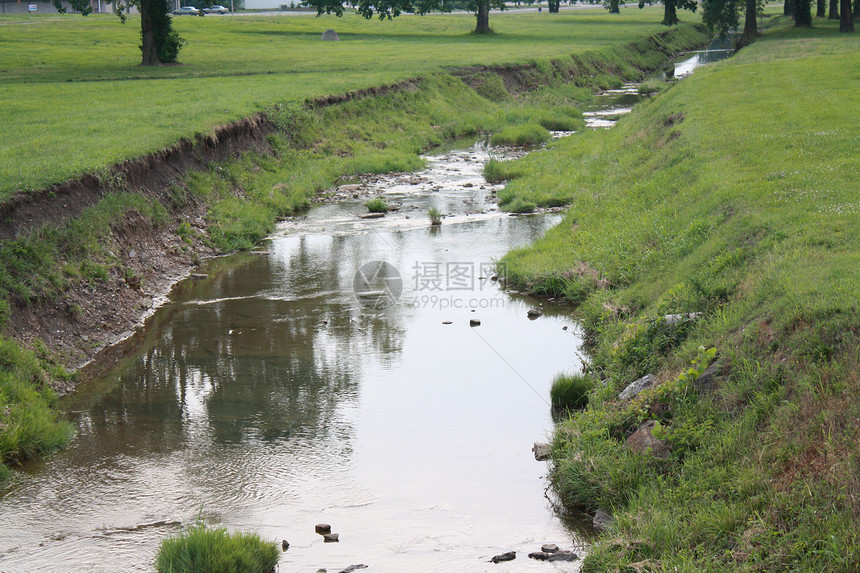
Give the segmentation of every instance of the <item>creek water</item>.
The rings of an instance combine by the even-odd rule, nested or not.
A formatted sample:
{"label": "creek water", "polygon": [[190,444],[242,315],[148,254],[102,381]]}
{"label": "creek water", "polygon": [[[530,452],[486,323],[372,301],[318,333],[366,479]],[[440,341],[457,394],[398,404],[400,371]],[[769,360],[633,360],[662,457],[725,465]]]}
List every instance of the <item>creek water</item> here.
{"label": "creek water", "polygon": [[[168,301],[123,347],[124,355],[108,374],[85,385],[65,403],[78,428],[69,448],[20,471],[0,500],[0,572],[151,571],[160,540],[199,518],[232,531],[248,529],[292,545],[280,558],[279,571],[337,571],[362,563],[371,571],[576,571],[577,563],[539,563],[525,556],[547,542],[581,551],[585,533],[559,519],[546,495],[546,463],[535,460],[530,447],[550,436],[549,386],[556,373],[580,371],[579,330],[563,307],[503,291],[493,262],[511,249],[531,243],[561,219],[554,213],[515,217],[499,213],[491,197],[500,187],[487,184],[480,173],[491,153],[506,154],[480,146],[429,156],[424,172],[375,178],[354,192],[381,194],[398,209],[379,219],[362,219],[364,196],[315,207],[307,215],[283,222],[261,251],[211,260],[199,270],[207,278],[181,282]],[[313,526],[325,522],[341,537],[339,543],[324,543]],[[446,215],[440,227],[431,227],[426,212],[432,206]],[[492,565],[490,557],[511,550],[519,552],[515,561]],[[544,315],[530,320],[527,311],[540,305]]]}

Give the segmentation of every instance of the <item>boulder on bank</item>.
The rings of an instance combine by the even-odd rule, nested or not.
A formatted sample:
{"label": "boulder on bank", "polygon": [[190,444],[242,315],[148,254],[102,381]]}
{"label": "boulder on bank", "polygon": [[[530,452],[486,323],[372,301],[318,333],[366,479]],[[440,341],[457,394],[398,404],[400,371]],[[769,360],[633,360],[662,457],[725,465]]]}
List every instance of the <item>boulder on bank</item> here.
{"label": "boulder on bank", "polygon": [[537,461],[545,461],[551,459],[551,448],[550,444],[536,442],[533,446],[532,450]]}
{"label": "boulder on bank", "polygon": [[714,361],[703,373],[699,375],[693,383],[693,386],[696,391],[701,394],[709,393],[717,389],[718,379],[723,373],[723,364],[719,361]]}
{"label": "boulder on bank", "polygon": [[602,532],[608,531],[612,526],[614,521],[610,515],[604,509],[597,509],[592,520],[592,524],[595,530]]}
{"label": "boulder on bank", "polygon": [[652,429],[657,425],[657,421],[653,420],[648,420],[641,425],[637,431],[627,438],[625,445],[633,452],[639,454],[650,454],[655,457],[661,459],[668,459],[671,450],[668,443],[653,436]]}
{"label": "boulder on bank", "polygon": [[334,29],[329,29],[322,33],[321,39],[325,41],[339,41],[339,38]]}
{"label": "boulder on bank", "polygon": [[629,400],[639,395],[642,391],[651,386],[656,385],[658,379],[652,374],[647,374],[639,379],[638,379],[631,383],[620,393],[619,398],[622,400]]}

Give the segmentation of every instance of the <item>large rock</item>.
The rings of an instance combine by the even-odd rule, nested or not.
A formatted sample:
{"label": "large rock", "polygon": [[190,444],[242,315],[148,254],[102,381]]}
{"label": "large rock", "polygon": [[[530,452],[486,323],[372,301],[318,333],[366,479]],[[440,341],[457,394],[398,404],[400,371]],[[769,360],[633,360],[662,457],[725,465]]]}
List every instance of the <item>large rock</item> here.
{"label": "large rock", "polygon": [[318,534],[322,534],[320,535],[326,534],[331,532],[331,525],[322,523],[320,524],[315,525],[315,532]]}
{"label": "large rock", "polygon": [[718,361],[714,361],[703,373],[699,375],[693,383],[693,386],[700,394],[709,393],[715,390],[717,386],[718,379],[722,373],[723,365]]}
{"label": "large rock", "polygon": [[336,32],[332,29],[327,29],[322,35],[321,39],[325,41],[339,41],[339,38]]}
{"label": "large rock", "polygon": [[610,515],[604,509],[597,509],[592,520],[592,524],[595,530],[602,532],[608,531],[613,525],[614,521]]}
{"label": "large rock", "polygon": [[631,383],[620,393],[619,398],[623,400],[629,400],[639,395],[643,390],[656,384],[657,380],[656,376],[651,374],[647,374]]}
{"label": "large rock", "polygon": [[536,442],[533,446],[532,450],[537,461],[545,461],[551,459],[551,448],[550,444]]}
{"label": "large rock", "polygon": [[637,431],[627,438],[625,443],[628,448],[635,453],[640,454],[650,454],[655,457],[661,459],[668,459],[670,452],[670,448],[668,443],[653,436],[652,430],[658,423],[654,420],[648,420],[641,425]]}
{"label": "large rock", "polygon": [[543,544],[541,548],[541,552],[548,553],[554,553],[558,552],[560,548],[555,544],[549,543],[545,544]]}

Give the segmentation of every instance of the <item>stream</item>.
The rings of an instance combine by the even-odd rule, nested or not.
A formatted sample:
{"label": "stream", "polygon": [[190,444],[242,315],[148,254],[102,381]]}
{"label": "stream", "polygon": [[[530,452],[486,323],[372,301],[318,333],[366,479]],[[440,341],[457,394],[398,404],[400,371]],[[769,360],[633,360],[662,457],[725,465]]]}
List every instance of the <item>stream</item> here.
{"label": "stream", "polygon": [[[163,305],[125,345],[127,351],[110,373],[87,384],[64,402],[78,428],[68,449],[26,466],[0,496],[0,572],[151,572],[160,540],[198,519],[231,530],[255,531],[267,538],[291,543],[279,562],[279,571],[334,573],[362,563],[371,571],[577,571],[578,563],[541,563],[526,557],[546,542],[581,553],[587,548],[588,527],[559,519],[547,494],[547,463],[536,461],[530,448],[552,435],[548,390],[555,375],[580,371],[580,330],[565,307],[502,289],[494,262],[512,248],[529,245],[562,219],[558,212],[515,217],[499,212],[492,197],[502,187],[483,180],[482,167],[491,156],[506,159],[522,153],[480,145],[428,155],[425,171],[376,177],[340,189],[343,201],[315,206],[307,215],[283,222],[259,251],[210,260],[199,269],[200,278],[179,283]],[[632,104],[635,87],[606,94],[593,119],[607,122]],[[362,218],[368,195],[381,195],[398,209],[380,218]],[[313,530],[317,523],[330,523],[340,542],[327,543]],[[440,227],[432,227],[426,213],[431,206],[446,214]],[[516,560],[493,565],[492,556],[517,550]],[[543,316],[530,318],[527,311],[539,308]]]}

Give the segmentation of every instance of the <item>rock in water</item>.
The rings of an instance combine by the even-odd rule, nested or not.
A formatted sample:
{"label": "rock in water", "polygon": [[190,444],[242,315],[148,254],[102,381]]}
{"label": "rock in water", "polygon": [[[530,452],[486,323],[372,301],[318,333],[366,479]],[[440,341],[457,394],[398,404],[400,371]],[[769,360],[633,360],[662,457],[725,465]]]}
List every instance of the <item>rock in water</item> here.
{"label": "rock in water", "polygon": [[330,543],[339,542],[339,534],[335,533],[328,533],[323,535],[325,544],[326,543]]}
{"label": "rock in water", "polygon": [[613,523],[613,519],[607,512],[602,509],[597,509],[593,518],[592,524],[595,529],[599,531],[604,532],[608,531],[611,527]]}
{"label": "rock in water", "polygon": [[545,553],[555,553],[559,551],[559,547],[555,544],[547,543],[548,544],[543,544],[541,548],[541,551]]}
{"label": "rock in water", "polygon": [[288,550],[290,545],[288,541],[286,540],[282,540],[282,549],[283,551],[287,551]]}
{"label": "rock in water", "polygon": [[481,325],[481,321],[478,319],[470,319],[469,324],[472,327],[480,326]]}
{"label": "rock in water", "polygon": [[548,444],[535,442],[532,450],[537,461],[545,461],[551,459],[551,446]]}
{"label": "rock in water", "polygon": [[543,315],[543,311],[537,308],[532,308],[527,311],[527,317],[532,320],[534,320]]}
{"label": "rock in water", "polygon": [[322,535],[326,534],[331,532],[331,526],[328,524],[317,524],[315,527],[315,532]]}
{"label": "rock in water", "polygon": [[327,29],[322,35],[321,39],[325,41],[339,41],[339,38],[336,32],[332,29]]}
{"label": "rock in water", "polygon": [[514,560],[516,557],[516,551],[510,551],[505,553],[492,557],[491,561],[494,563],[498,563],[503,562]]}

